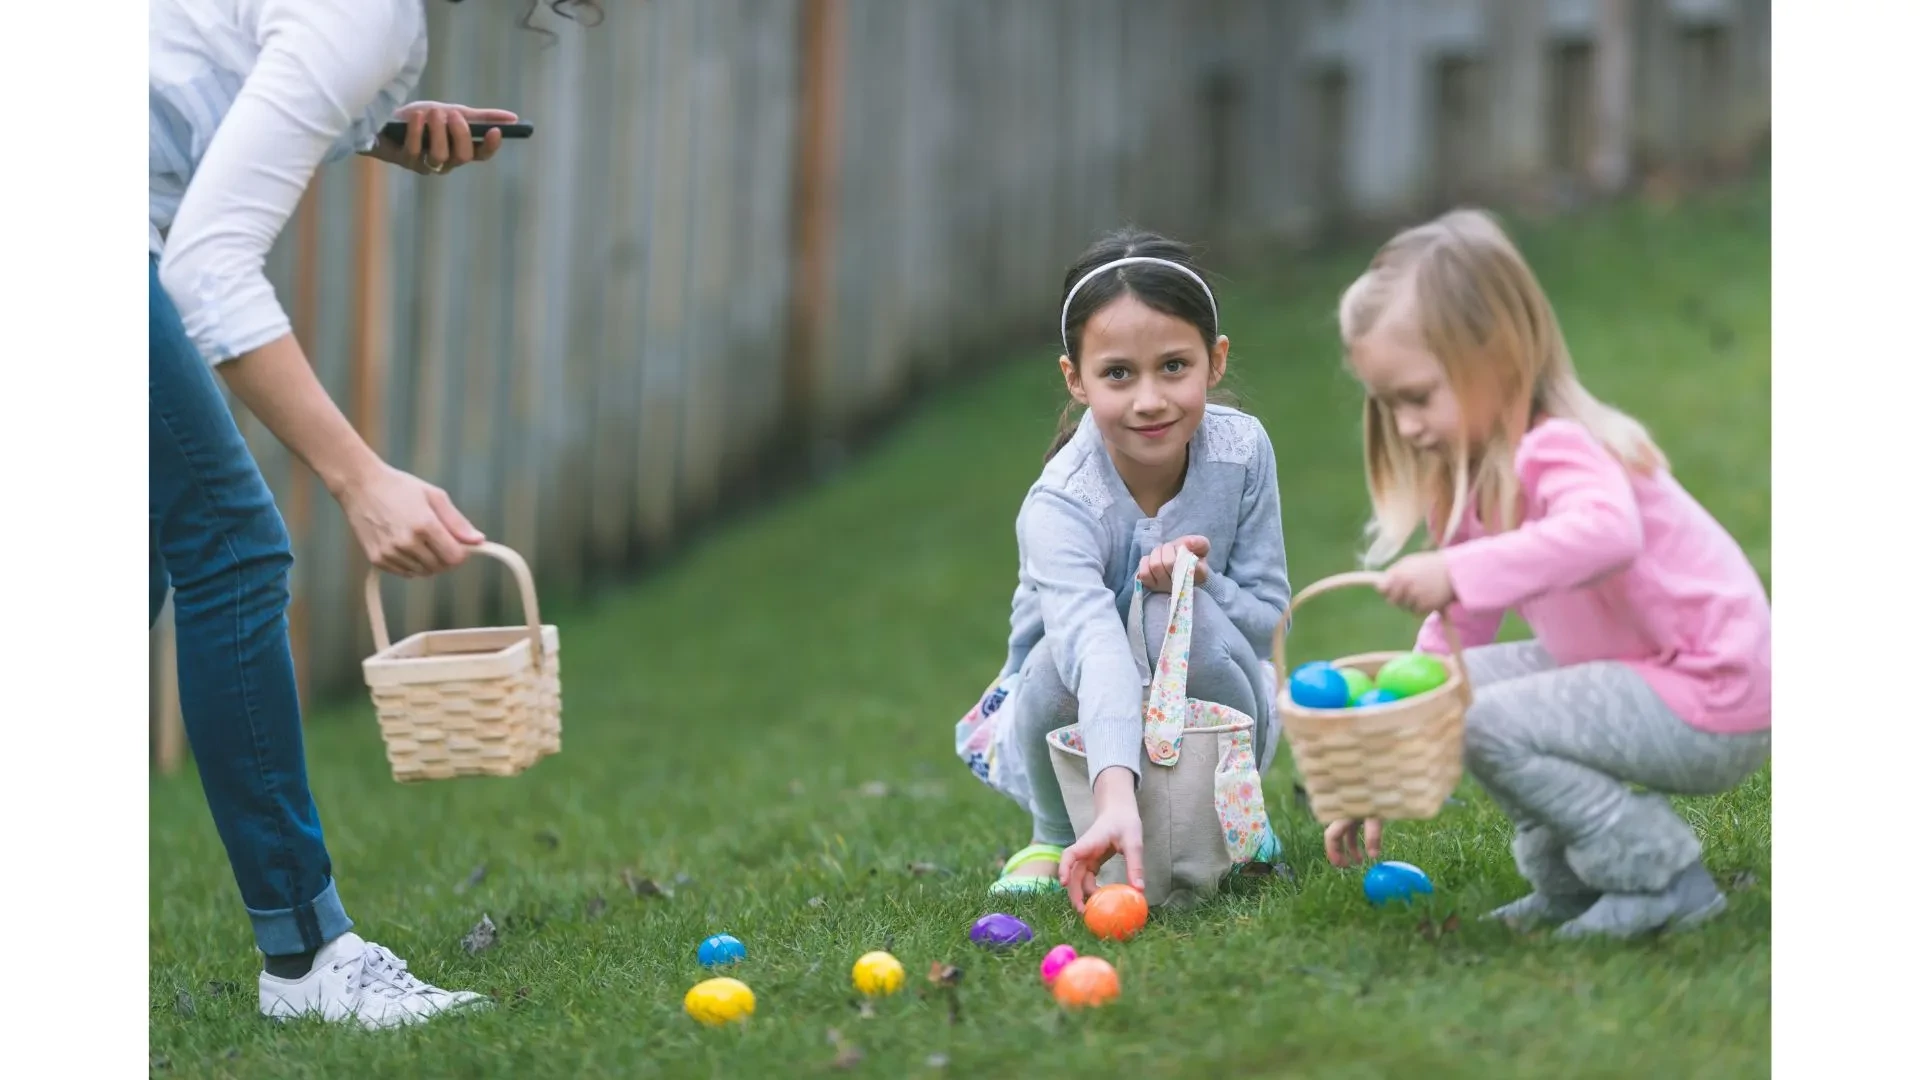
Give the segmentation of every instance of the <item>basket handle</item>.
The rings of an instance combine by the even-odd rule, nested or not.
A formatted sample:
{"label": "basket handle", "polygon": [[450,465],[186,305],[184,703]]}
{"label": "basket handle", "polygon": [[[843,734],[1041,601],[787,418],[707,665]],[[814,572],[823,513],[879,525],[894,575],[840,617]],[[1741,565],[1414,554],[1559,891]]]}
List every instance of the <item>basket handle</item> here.
{"label": "basket handle", "polygon": [[[513,550],[497,543],[487,541],[472,546],[471,551],[490,556],[505,564],[512,572],[518,584],[528,629],[533,662],[536,668],[540,666],[543,656],[543,640],[536,595],[531,573],[523,558]],[[380,570],[376,567],[369,569],[365,585],[366,604],[377,652],[386,650],[391,645],[379,588]]]}
{"label": "basket handle", "polygon": [[[1378,572],[1357,571],[1332,575],[1311,584],[1294,596],[1289,613],[1290,618],[1275,629],[1272,653],[1278,679],[1284,681],[1288,676],[1285,661],[1285,640],[1291,616],[1301,605],[1317,596],[1342,588],[1364,586],[1376,589],[1386,576]],[[1473,699],[1472,690],[1455,626],[1443,607],[1439,613],[1442,626],[1455,668],[1461,681],[1462,705],[1470,705]]]}

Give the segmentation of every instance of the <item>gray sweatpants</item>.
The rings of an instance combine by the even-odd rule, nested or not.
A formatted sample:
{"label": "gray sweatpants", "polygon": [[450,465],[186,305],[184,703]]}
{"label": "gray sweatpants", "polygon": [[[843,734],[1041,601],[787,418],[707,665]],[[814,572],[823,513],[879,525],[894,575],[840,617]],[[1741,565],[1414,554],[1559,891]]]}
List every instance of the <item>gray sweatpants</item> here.
{"label": "gray sweatpants", "polygon": [[[1468,770],[1516,825],[1513,852],[1519,871],[1541,895],[1569,896],[1592,892],[1657,892],[1700,856],[1699,839],[1673,809],[1665,794],[1703,795],[1727,791],[1757,770],[1770,757],[1770,732],[1726,735],[1703,732],[1680,719],[1629,666],[1611,661],[1557,667],[1543,648],[1530,640],[1469,649],[1463,654],[1476,699],[1466,714],[1465,749]],[[1651,790],[1636,793],[1629,782]]]}
{"label": "gray sweatpants", "polygon": [[[1034,843],[1072,845],[1076,836],[1051,764],[1045,738],[1050,732],[1078,721],[1078,701],[1063,681],[1047,638],[1037,642],[1022,664],[1019,692],[1014,696],[1014,738],[1020,742],[1031,789]],[[1225,705],[1255,718],[1255,760],[1264,762],[1272,735],[1271,703],[1264,689],[1264,675],[1253,648],[1207,592],[1194,589],[1187,695]],[[1156,663],[1170,608],[1170,595],[1150,592],[1143,602],[1144,634],[1149,661]]]}

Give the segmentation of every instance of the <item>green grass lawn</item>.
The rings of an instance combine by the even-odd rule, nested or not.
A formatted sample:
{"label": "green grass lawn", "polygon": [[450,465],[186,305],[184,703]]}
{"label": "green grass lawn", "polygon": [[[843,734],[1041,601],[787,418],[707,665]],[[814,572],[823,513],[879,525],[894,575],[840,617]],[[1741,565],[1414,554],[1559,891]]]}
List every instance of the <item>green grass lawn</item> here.
{"label": "green grass lawn", "polygon": [[[1461,912],[1459,929],[1428,940],[1418,911],[1371,909],[1355,872],[1327,866],[1315,822],[1292,802],[1285,754],[1268,780],[1268,800],[1294,874],[1164,918],[1123,946],[1094,943],[1063,900],[1014,902],[1040,939],[1009,957],[981,954],[965,938],[999,858],[1025,840],[1025,815],[972,778],[952,754],[952,725],[1002,661],[1014,567],[1012,517],[1038,468],[1060,399],[1052,353],[1042,341],[916,415],[834,481],[716,536],[650,581],[552,614],[565,645],[565,750],[521,777],[400,787],[389,778],[369,705],[351,700],[311,719],[310,767],[344,898],[360,929],[439,984],[495,992],[505,1007],[409,1031],[374,1034],[316,1024],[275,1026],[255,1016],[251,933],[192,772],[152,781],[150,797],[150,1040],[156,1075],[784,1076],[834,1072],[833,1030],[865,1056],[851,1071],[872,1076],[1114,1075],[1127,1066],[1158,1076],[1728,1076],[1766,1073],[1770,1049],[1770,776],[1721,797],[1682,801],[1731,900],[1730,913],[1696,933],[1647,942],[1562,944],[1475,922],[1473,916],[1524,891],[1507,852],[1509,827],[1470,783],[1437,820],[1389,828],[1387,854],[1422,865],[1438,886],[1432,915]],[[1769,571],[1769,189],[1759,182],[1663,210],[1628,206],[1518,232],[1558,308],[1587,383],[1648,422],[1686,483]],[[1354,565],[1365,508],[1358,453],[1359,390],[1338,367],[1332,304],[1364,250],[1236,275],[1221,296],[1242,403],[1264,419],[1279,452],[1284,522],[1295,588]],[[1290,648],[1297,660],[1408,644],[1415,625],[1368,593],[1327,596],[1302,612]],[[702,937],[725,930],[745,940],[758,1014],[744,1029],[704,1030],[680,1011]],[[1053,1006],[1035,973],[1044,948],[1061,940],[1109,958],[1122,974],[1124,998],[1098,1013],[1066,1015]],[[850,1001],[849,965],[888,942],[909,970],[908,989],[863,1017]],[[957,1023],[924,978],[936,960],[964,968]],[[459,942],[484,913],[502,928],[494,948],[469,956]],[[672,893],[636,896],[624,872]]]}

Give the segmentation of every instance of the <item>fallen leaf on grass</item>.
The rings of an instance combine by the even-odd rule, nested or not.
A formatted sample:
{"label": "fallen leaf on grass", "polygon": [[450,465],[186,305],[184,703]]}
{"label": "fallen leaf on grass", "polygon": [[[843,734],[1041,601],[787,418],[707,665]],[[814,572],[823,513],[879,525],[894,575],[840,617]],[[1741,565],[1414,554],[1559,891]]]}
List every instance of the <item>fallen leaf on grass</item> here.
{"label": "fallen leaf on grass", "polygon": [[635,897],[657,896],[671,900],[673,893],[670,888],[662,886],[650,878],[637,877],[630,868],[622,870],[621,879]]}
{"label": "fallen leaf on grass", "polygon": [[1744,870],[1733,875],[1727,885],[1727,891],[1743,891],[1754,887],[1757,883],[1757,877],[1753,872]]}
{"label": "fallen leaf on grass", "polygon": [[483,914],[482,919],[462,938],[461,945],[471,956],[491,948],[496,944],[497,936],[496,928],[489,915]]}
{"label": "fallen leaf on grass", "polygon": [[185,989],[177,991],[174,1008],[176,1013],[184,1017],[191,1017],[195,1015],[196,1009],[194,999]]}
{"label": "fallen leaf on grass", "polygon": [[908,869],[910,874],[914,876],[921,876],[933,874],[952,875],[952,871],[939,865],[929,862],[922,862],[916,861],[909,864]]}
{"label": "fallen leaf on grass", "polygon": [[1428,918],[1423,917],[1419,924],[1418,929],[1421,936],[1430,942],[1435,942],[1444,935],[1457,931],[1460,924],[1460,920],[1457,914],[1449,914],[1440,924],[1436,925]]}
{"label": "fallen leaf on grass", "polygon": [[592,920],[597,919],[603,915],[607,906],[605,899],[598,894],[589,899],[586,905],[585,912],[587,919]]}
{"label": "fallen leaf on grass", "polygon": [[936,986],[933,992],[943,994],[946,1000],[949,1025],[956,1025],[960,1022],[961,1014],[959,987],[964,974],[963,970],[955,966],[936,961],[930,965],[928,980]]}
{"label": "fallen leaf on grass", "polygon": [[829,1029],[827,1036],[829,1044],[835,1047],[837,1052],[831,1064],[835,1069],[851,1069],[863,1060],[864,1054],[857,1046],[845,1041],[837,1029]]}
{"label": "fallen leaf on grass", "polygon": [[207,982],[202,992],[211,997],[218,997],[230,992],[237,990],[237,986],[230,982],[216,980]]}
{"label": "fallen leaf on grass", "polygon": [[455,886],[453,891],[457,894],[462,894],[479,885],[485,880],[488,870],[487,864],[483,862],[475,867],[470,873],[465,880]]}

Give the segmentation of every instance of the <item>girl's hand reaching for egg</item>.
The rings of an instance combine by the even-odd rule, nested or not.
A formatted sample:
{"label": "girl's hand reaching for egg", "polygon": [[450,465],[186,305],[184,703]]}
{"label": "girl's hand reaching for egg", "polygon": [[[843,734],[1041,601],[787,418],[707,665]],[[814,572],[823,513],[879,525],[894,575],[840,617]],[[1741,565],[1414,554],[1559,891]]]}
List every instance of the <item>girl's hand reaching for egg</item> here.
{"label": "girl's hand reaching for egg", "polygon": [[1328,826],[1324,834],[1325,850],[1330,863],[1336,867],[1359,866],[1370,860],[1379,860],[1381,851],[1382,821],[1370,818],[1364,822],[1364,853],[1361,836],[1362,822],[1350,819],[1337,820]]}

